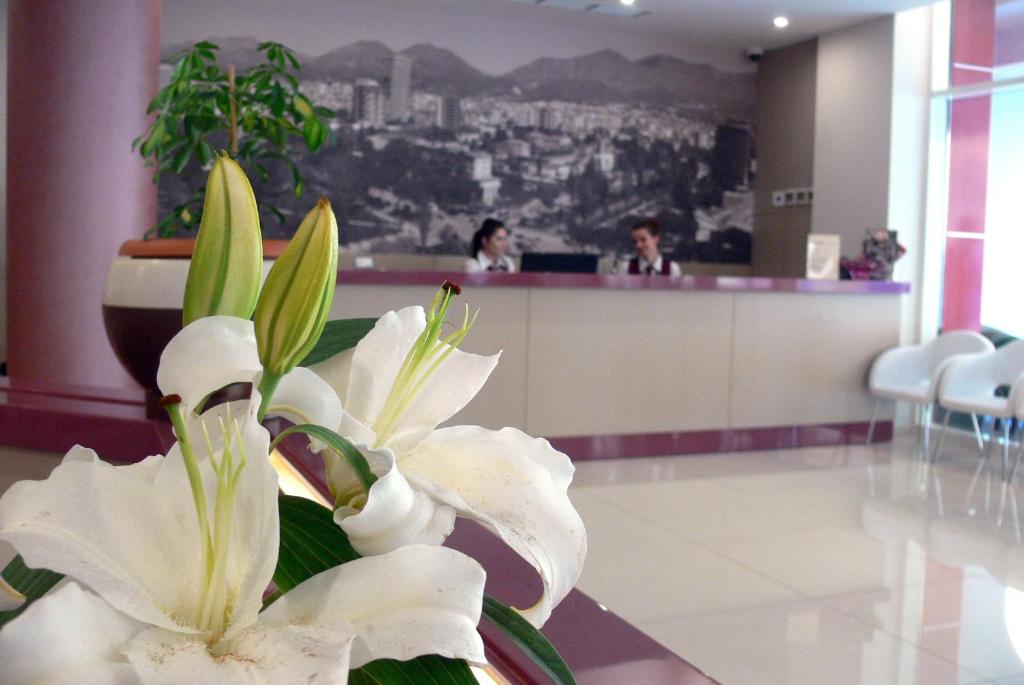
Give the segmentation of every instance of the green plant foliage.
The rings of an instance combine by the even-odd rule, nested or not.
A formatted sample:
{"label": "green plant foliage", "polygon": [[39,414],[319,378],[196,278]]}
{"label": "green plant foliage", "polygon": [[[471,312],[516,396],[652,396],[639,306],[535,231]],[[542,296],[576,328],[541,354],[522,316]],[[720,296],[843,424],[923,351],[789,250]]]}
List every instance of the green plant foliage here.
{"label": "green plant foliage", "polygon": [[307,356],[300,362],[300,366],[309,366],[323,361],[337,354],[353,347],[372,329],[377,322],[377,318],[354,318],[327,322],[317,343]]}
{"label": "green plant foliage", "polygon": [[271,446],[272,451],[284,438],[296,433],[301,433],[325,443],[328,447],[341,455],[355,473],[367,492],[377,478],[372,472],[364,456],[349,440],[331,430],[315,424],[301,424],[289,428],[278,435]]}
{"label": "green plant foliage", "polygon": [[[164,173],[180,175],[193,163],[207,166],[213,159],[217,148],[226,147],[233,158],[250,174],[266,180],[273,165],[283,165],[289,170],[296,196],[301,195],[303,186],[301,174],[291,155],[295,141],[303,141],[311,152],[320,149],[327,140],[328,128],[324,120],[335,116],[332,110],[314,105],[301,91],[295,73],[302,67],[294,53],[281,43],[265,42],[258,46],[266,61],[236,75],[234,89],[230,88],[228,72],[217,63],[217,44],[201,42],[176,56],[170,82],[157,93],[146,111],[155,115],[152,125],[131,144],[156,169],[154,181]],[[161,237],[196,230],[201,218],[202,187],[191,198],[160,219],[152,231]],[[277,209],[265,204],[260,207],[278,218],[283,218]]]}
{"label": "green plant foliage", "polygon": [[62,575],[45,569],[31,569],[24,564],[22,558],[19,554],[2,570],[2,578],[16,590],[26,596],[26,602],[20,607],[10,611],[0,612],[0,627],[21,614],[30,604],[44,595],[58,583],[63,577]]}
{"label": "green plant foliage", "polygon": [[575,685],[576,682],[569,668],[555,648],[540,631],[527,621],[516,611],[489,595],[485,595],[483,605],[483,616],[510,637],[517,646],[539,666],[552,681],[558,685]]}
{"label": "green plant foliage", "polygon": [[[314,502],[294,496],[281,495],[279,499],[280,527],[280,553],[273,581],[281,592],[286,592],[308,578],[316,574],[359,557],[340,528],[335,524],[330,510]],[[477,685],[477,681],[465,661],[430,655],[408,661],[382,660],[375,661],[349,673],[349,683],[356,685],[428,685],[432,684]]]}

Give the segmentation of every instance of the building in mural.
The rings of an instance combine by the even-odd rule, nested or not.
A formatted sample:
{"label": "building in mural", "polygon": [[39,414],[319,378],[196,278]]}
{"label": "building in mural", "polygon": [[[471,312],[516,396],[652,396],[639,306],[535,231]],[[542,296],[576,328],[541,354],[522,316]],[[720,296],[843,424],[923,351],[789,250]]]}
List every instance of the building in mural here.
{"label": "building in mural", "polygon": [[412,60],[401,54],[397,54],[392,57],[388,109],[388,122],[403,124],[408,122],[410,114],[410,105],[412,66]]}
{"label": "building in mural", "polygon": [[[572,58],[541,58],[497,76],[484,73],[443,47],[422,43],[397,52],[377,41],[360,41],[303,61],[301,88],[312,100],[337,112],[325,152],[300,160],[308,193],[330,197],[338,213],[343,244],[356,253],[394,252],[465,253],[470,236],[485,215],[499,216],[510,227],[515,251],[584,251],[608,254],[628,251],[628,226],[638,218],[656,216],[663,225],[663,247],[681,261],[750,262],[753,203],[755,79],[752,74],[729,72],[663,54],[632,60],[611,49]],[[271,179],[260,188],[289,217],[281,230],[293,230],[309,199],[292,197],[286,179]],[[222,61],[252,64],[257,40],[220,38]],[[161,187],[161,204],[177,200]]]}

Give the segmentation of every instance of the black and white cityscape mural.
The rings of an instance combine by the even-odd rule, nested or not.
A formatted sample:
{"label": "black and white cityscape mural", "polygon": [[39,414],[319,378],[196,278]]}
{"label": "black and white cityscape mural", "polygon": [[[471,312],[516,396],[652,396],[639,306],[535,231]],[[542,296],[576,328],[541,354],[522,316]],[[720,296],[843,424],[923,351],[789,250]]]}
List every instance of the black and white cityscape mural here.
{"label": "black and white cityscape mural", "polygon": [[[660,51],[623,53],[621,46],[600,44],[609,31],[598,32],[573,56],[524,30],[506,56],[453,46],[438,22],[424,22],[420,34],[411,13],[399,39],[367,20],[365,34],[316,53],[276,35],[195,35],[189,43],[207,38],[220,46],[220,59],[243,70],[260,59],[255,46],[263,39],[280,40],[299,53],[301,89],[316,103],[336,110],[327,147],[317,154],[302,153],[300,162],[307,194],[296,200],[288,183],[269,184],[257,191],[296,220],[277,225],[265,221],[268,237],[290,235],[315,196],[330,198],[339,219],[343,246],[356,254],[405,253],[466,254],[471,235],[485,216],[497,216],[510,227],[513,251],[628,253],[630,224],[643,217],[658,217],[663,227],[663,251],[682,261],[750,263],[755,153],[752,125],[756,104],[755,75]],[[519,12],[543,13],[545,22],[562,22],[567,33],[584,30],[577,14],[533,6],[512,6]],[[161,183],[161,213],[182,200],[186,189]],[[353,4],[342,36],[359,30],[361,2]],[[188,43],[168,41],[165,34],[164,60]],[[289,21],[303,21],[306,15],[289,4]],[[494,32],[500,24],[480,22],[476,32]],[[450,11],[456,2],[440,2],[437,9]],[[467,31],[464,17],[450,30]]]}

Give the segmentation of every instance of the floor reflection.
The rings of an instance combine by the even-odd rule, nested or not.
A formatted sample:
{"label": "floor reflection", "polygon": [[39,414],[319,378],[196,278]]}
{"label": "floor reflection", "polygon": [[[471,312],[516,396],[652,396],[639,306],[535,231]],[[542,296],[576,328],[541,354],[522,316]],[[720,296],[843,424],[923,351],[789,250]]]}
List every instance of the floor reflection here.
{"label": "floor reflection", "polygon": [[911,435],[883,445],[580,463],[572,496],[588,525],[591,551],[581,584],[583,590],[722,682],[731,683],[925,683],[929,684],[1024,683],[1024,544],[1021,539],[1020,483],[1010,483],[1010,467],[995,457],[982,464],[971,436],[949,433],[938,464],[925,460]]}

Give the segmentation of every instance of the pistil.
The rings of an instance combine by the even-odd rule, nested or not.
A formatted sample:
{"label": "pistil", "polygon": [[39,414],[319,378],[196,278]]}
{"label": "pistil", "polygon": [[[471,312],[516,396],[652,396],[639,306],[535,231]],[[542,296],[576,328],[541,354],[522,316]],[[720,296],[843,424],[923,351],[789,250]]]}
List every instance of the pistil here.
{"label": "pistil", "polygon": [[184,417],[181,411],[181,397],[177,395],[170,395],[162,398],[159,403],[168,414],[171,420],[175,435],[179,443],[196,509],[202,544],[201,552],[203,561],[204,573],[210,574],[212,559],[212,548],[205,493],[195,454]]}
{"label": "pistil", "polygon": [[434,298],[427,313],[426,325],[406,355],[391,390],[373,427],[377,436],[376,447],[386,443],[399,418],[414,400],[429,379],[465,338],[475,323],[478,311],[471,316],[467,304],[462,324],[456,331],[442,339],[441,334],[453,296],[461,292],[456,284],[446,281]]}
{"label": "pistil", "polygon": [[194,625],[201,630],[210,631],[209,644],[214,647],[224,634],[234,599],[227,579],[228,561],[234,522],[235,495],[243,471],[248,462],[238,422],[232,418],[229,407],[226,421],[219,419],[223,443],[219,459],[206,424],[200,422],[210,463],[216,477],[212,526],[208,513],[206,494],[199,468],[198,461],[180,406],[180,397],[170,396],[160,401],[171,418],[180,447],[196,508],[203,555],[203,589]]}

